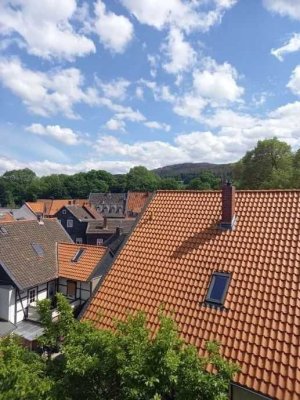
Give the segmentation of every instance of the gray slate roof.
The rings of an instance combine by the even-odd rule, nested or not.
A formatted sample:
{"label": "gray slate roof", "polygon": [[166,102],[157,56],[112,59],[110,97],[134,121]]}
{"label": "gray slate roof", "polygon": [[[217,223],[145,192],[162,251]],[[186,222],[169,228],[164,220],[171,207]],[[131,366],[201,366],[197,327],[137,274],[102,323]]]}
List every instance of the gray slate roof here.
{"label": "gray slate roof", "polygon": [[80,221],[85,221],[94,220],[94,217],[86,211],[83,207],[75,205],[70,205],[65,207]]}
{"label": "gray slate roof", "polygon": [[91,193],[89,197],[89,202],[96,207],[96,210],[100,213],[104,215],[111,216],[119,216],[125,214],[126,198],[126,193]]}
{"label": "gray slate roof", "polygon": [[[72,243],[72,241],[59,222],[55,219],[45,219],[41,225],[38,221],[19,221],[6,223],[2,223],[0,226],[5,228],[8,233],[3,235],[0,230],[0,264],[19,288],[23,289],[35,286],[44,283],[53,279],[57,276],[57,261],[56,242],[67,242]],[[38,255],[31,245],[34,243],[42,246],[43,252],[42,256]]]}
{"label": "gray slate roof", "polygon": [[107,218],[106,221],[106,227],[104,224],[105,222],[100,220],[101,221],[93,221],[89,222],[87,228],[86,232],[87,234],[108,233],[112,233],[112,234],[116,232],[116,228],[122,228],[122,232],[126,234],[128,234],[131,230],[135,222],[134,218],[130,219],[120,218]]}

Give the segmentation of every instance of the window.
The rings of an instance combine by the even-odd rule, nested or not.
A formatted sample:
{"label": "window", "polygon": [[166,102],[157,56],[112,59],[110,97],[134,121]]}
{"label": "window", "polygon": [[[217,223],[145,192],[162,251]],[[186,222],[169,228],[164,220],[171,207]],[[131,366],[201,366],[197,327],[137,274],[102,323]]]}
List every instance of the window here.
{"label": "window", "polygon": [[73,226],[73,219],[67,219],[67,226],[68,228],[72,228]]}
{"label": "window", "polygon": [[82,248],[78,250],[75,254],[71,261],[74,262],[78,262],[78,261],[84,252],[85,250],[86,249]]}
{"label": "window", "polygon": [[33,288],[28,291],[28,300],[29,304],[36,302],[37,298],[37,288]]}
{"label": "window", "polygon": [[206,299],[206,302],[213,303],[217,305],[222,305],[224,302],[228,287],[230,278],[230,274],[226,273],[217,272],[212,275],[212,277]]}
{"label": "window", "polygon": [[76,238],[76,241],[75,239],[76,244],[82,244],[83,241],[82,238]]}
{"label": "window", "polygon": [[67,297],[71,299],[75,299],[76,297],[76,282],[74,281],[69,281],[68,279],[67,284]]}
{"label": "window", "polygon": [[97,238],[96,243],[98,245],[102,245],[103,243],[103,239],[101,238]]}
{"label": "window", "polygon": [[62,214],[66,214],[66,209],[63,209],[62,212]]}
{"label": "window", "polygon": [[44,255],[44,250],[42,246],[43,245],[41,245],[37,243],[33,243],[31,244],[34,250],[39,257],[43,257]]}

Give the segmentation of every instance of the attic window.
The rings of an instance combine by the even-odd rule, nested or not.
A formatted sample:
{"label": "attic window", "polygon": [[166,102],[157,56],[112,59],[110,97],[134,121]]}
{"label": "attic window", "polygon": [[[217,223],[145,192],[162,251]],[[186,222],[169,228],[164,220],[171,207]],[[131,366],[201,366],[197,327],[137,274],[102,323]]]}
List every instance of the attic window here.
{"label": "attic window", "polygon": [[5,227],[0,227],[0,232],[3,236],[8,235],[8,232]]}
{"label": "attic window", "polygon": [[74,257],[73,257],[71,261],[74,262],[78,262],[80,258],[84,252],[85,250],[84,248],[80,248],[76,253]]}
{"label": "attic window", "polygon": [[230,274],[226,273],[216,272],[217,273],[213,273],[208,291],[207,295],[206,300],[207,303],[211,303],[217,305],[223,305],[228,288],[230,279]]}
{"label": "attic window", "polygon": [[39,244],[35,243],[33,243],[31,244],[34,250],[39,257],[43,257],[44,255],[44,251],[43,247]]}

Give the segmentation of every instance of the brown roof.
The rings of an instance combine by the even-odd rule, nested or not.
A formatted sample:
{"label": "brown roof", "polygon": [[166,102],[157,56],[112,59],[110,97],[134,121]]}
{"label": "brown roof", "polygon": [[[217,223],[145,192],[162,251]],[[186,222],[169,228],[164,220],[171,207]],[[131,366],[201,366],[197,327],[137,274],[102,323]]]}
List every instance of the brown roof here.
{"label": "brown roof", "polygon": [[[62,277],[72,279],[79,281],[87,281],[105,254],[107,249],[106,247],[102,246],[95,246],[82,244],[64,243],[58,243],[58,254],[59,276]],[[80,249],[84,250],[81,255],[77,262],[72,261]]]}
{"label": "brown roof", "polygon": [[63,206],[72,205],[77,205],[82,206],[88,202],[87,199],[53,199],[55,200],[49,199],[39,199],[38,202],[42,202],[44,204],[45,214],[46,215],[50,217],[54,216]]}
{"label": "brown roof", "polygon": [[95,219],[99,219],[97,220],[101,219],[101,220],[103,219],[102,215],[97,212],[94,206],[88,205],[90,204],[86,204],[82,207]]}
{"label": "brown roof", "polygon": [[147,200],[150,198],[151,194],[150,192],[128,192],[127,199],[127,205],[126,209],[127,213],[141,213],[141,212],[146,204]]}
{"label": "brown roof", "polygon": [[[0,229],[0,264],[8,273],[17,286],[22,289],[38,285],[44,283],[57,277],[57,265],[56,242],[72,242],[70,238],[61,225],[56,219],[47,219],[40,223],[35,220],[28,220],[4,223],[0,223],[0,227],[4,229],[3,234]],[[41,248],[42,253],[39,255],[33,247],[36,245]]]}
{"label": "brown roof", "polygon": [[94,220],[94,218],[84,207],[76,205],[68,205],[64,207],[71,212],[79,221],[87,221]]}
{"label": "brown roof", "polygon": [[14,219],[13,215],[9,212],[0,212],[0,225],[3,222],[9,222],[14,221]]}
{"label": "brown roof", "polygon": [[38,202],[28,202],[24,203],[35,213],[42,214],[45,212],[45,206],[44,202],[40,201],[36,201]]}
{"label": "brown roof", "polygon": [[[205,341],[215,339],[221,342],[224,356],[240,364],[241,372],[236,376],[235,381],[274,399],[285,400],[295,400],[300,398],[300,368],[299,349],[300,311],[299,292],[300,270],[300,191],[237,191],[236,196],[236,225],[233,231],[218,229],[221,216],[221,192],[173,191],[157,192],[114,263],[109,273],[83,314],[83,319],[94,321],[97,327],[112,328],[114,318],[124,319],[129,312],[144,310],[153,329],[157,327],[159,307],[163,303],[166,312],[172,312],[182,335],[187,341],[197,346],[203,355]],[[231,273],[231,278],[223,308],[212,307],[204,304],[212,274],[217,271]],[[99,320],[99,310],[103,316]]]}

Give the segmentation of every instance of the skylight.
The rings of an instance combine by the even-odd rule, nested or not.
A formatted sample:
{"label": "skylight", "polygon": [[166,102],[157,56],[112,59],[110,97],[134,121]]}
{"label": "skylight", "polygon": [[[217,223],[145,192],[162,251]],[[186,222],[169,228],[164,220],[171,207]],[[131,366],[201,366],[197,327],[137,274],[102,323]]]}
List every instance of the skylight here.
{"label": "skylight", "polygon": [[33,243],[31,244],[34,250],[38,256],[43,257],[44,255],[44,250],[42,246],[42,245],[35,243]]}
{"label": "skylight", "polygon": [[4,236],[8,234],[8,232],[5,227],[1,226],[0,229],[0,233]]}
{"label": "skylight", "polygon": [[226,273],[216,272],[217,273],[213,273],[208,292],[206,299],[206,302],[211,303],[218,305],[222,305],[224,302],[228,287],[230,278],[230,274]]}
{"label": "skylight", "polygon": [[71,261],[74,262],[78,262],[78,261],[84,252],[85,250],[84,248],[80,248],[76,253],[74,257],[73,257]]}

